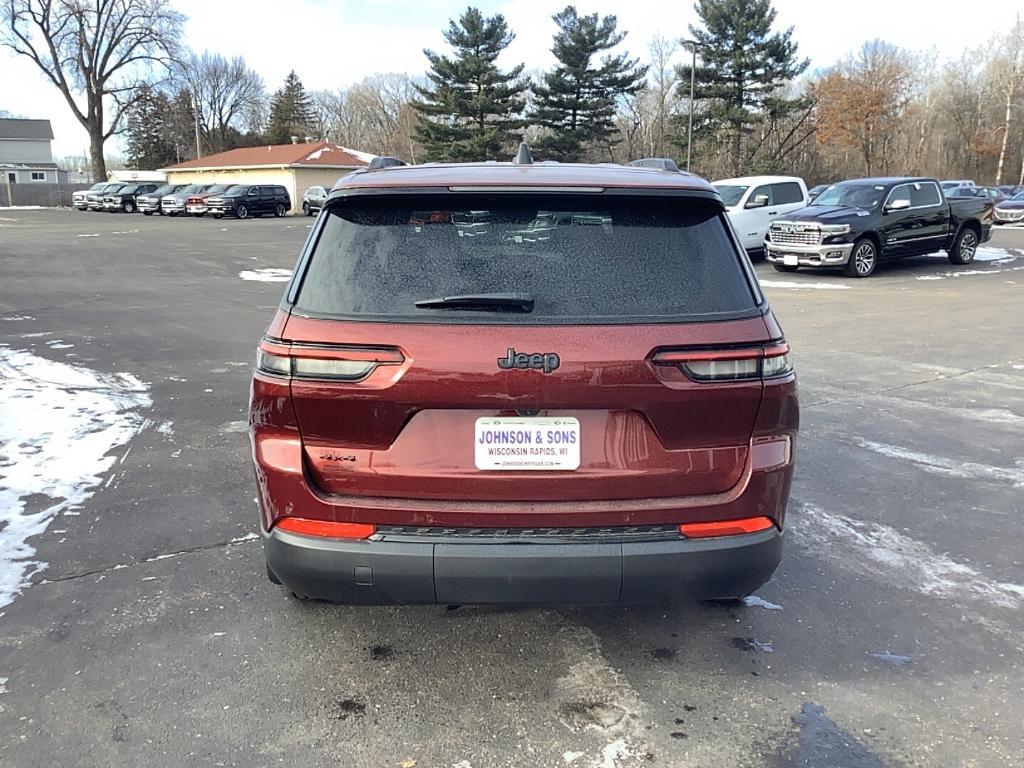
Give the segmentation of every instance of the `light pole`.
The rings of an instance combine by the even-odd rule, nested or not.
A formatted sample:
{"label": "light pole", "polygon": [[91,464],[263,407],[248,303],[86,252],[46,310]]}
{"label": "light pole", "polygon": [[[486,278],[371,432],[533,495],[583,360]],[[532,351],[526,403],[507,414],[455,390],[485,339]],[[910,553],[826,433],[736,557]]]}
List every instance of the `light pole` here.
{"label": "light pole", "polygon": [[689,113],[688,122],[687,145],[686,169],[689,173],[691,167],[693,126],[694,108],[695,84],[696,55],[698,44],[696,41],[683,39],[681,42],[684,47],[689,46],[691,50],[692,56],[689,102]]}
{"label": "light pole", "polygon": [[198,109],[196,96],[194,89],[191,92],[193,110],[194,114],[196,151],[197,159],[201,157],[200,130],[198,116]]}

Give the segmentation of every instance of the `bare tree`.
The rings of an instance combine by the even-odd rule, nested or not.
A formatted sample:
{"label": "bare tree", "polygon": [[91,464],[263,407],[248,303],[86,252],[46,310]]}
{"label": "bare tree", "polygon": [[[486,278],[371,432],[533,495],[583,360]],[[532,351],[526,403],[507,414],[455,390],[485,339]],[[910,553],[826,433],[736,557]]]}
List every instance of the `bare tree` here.
{"label": "bare tree", "polygon": [[[92,172],[94,179],[105,179],[104,142],[119,130],[126,109],[130,106],[136,88],[154,65],[167,65],[176,50],[184,17],[173,8],[168,0],[6,0],[1,7],[0,43],[18,54],[28,57],[61,92],[76,118],[89,133]],[[76,97],[84,92],[85,106],[81,107]],[[107,106],[113,106],[108,117]]]}
{"label": "bare tree", "polygon": [[995,180],[996,185],[1001,184],[1009,141],[1015,99],[1020,89],[1024,88],[1024,25],[1018,15],[1015,25],[1008,34],[1003,44],[1001,54],[995,64],[995,74],[996,86],[1004,100],[1004,114],[1002,122],[1002,138]]}
{"label": "bare tree", "polygon": [[413,137],[417,116],[410,103],[415,99],[414,80],[407,75],[388,73],[372,75],[344,90],[315,92],[312,96],[316,125],[325,138],[356,149],[373,153],[399,156],[416,162],[418,148]]}
{"label": "bare tree", "polygon": [[869,175],[879,171],[887,173],[893,168],[895,138],[901,128],[907,107],[911,100],[912,68],[905,52],[879,39],[864,44],[857,55],[849,57],[824,76],[816,85],[818,131],[818,146],[831,150],[857,150],[862,158],[864,171]]}
{"label": "bare tree", "polygon": [[678,99],[675,95],[678,83],[678,71],[674,59],[679,50],[679,42],[657,36],[652,39],[649,49],[651,64],[648,73],[648,87],[653,103],[653,113],[651,117],[650,156],[664,156],[668,154],[669,125],[671,114],[678,104]]}
{"label": "bare tree", "polygon": [[220,54],[204,51],[200,56],[192,53],[182,59],[178,67],[178,74],[194,97],[201,127],[208,148],[214,153],[230,147],[232,128],[239,133],[249,127],[266,103],[266,95],[263,80],[257,73],[248,68],[243,58],[238,55],[229,60]]}

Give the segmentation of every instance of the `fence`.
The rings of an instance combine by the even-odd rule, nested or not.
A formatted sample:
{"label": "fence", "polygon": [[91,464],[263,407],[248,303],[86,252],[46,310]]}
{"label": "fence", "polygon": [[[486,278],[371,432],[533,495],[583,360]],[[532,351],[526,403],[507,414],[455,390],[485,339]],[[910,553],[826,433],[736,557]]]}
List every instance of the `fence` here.
{"label": "fence", "polygon": [[75,191],[84,190],[90,188],[91,184],[74,184],[42,183],[34,182],[28,183],[0,184],[0,207],[15,206],[36,206],[53,207],[70,206],[72,202],[72,195]]}

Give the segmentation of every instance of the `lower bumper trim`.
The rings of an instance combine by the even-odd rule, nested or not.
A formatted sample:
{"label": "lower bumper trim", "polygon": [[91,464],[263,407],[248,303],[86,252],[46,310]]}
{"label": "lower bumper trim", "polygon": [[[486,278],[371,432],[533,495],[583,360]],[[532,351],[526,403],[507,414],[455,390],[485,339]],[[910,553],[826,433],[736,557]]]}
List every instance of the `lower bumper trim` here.
{"label": "lower bumper trim", "polygon": [[799,266],[819,267],[826,266],[844,266],[848,261],[853,248],[853,243],[824,244],[813,246],[788,246],[765,243],[765,258],[771,263],[784,263],[786,255],[796,255]]}
{"label": "lower bumper trim", "polygon": [[356,541],[318,539],[275,530],[263,535],[268,568],[286,587],[300,596],[352,604],[432,603],[465,604],[507,603],[520,604],[601,604],[687,601],[742,596],[752,593],[772,576],[781,558],[783,534],[774,528],[756,533],[714,538],[611,542],[472,541],[459,537],[393,541]]}

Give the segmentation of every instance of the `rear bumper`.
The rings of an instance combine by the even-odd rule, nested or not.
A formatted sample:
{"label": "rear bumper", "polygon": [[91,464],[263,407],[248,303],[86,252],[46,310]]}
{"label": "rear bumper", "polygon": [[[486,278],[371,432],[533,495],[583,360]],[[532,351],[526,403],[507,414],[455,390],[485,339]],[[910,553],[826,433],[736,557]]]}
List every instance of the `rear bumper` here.
{"label": "rear bumper", "polygon": [[267,563],[274,575],[290,590],[301,596],[353,604],[458,604],[519,603],[605,604],[684,601],[748,595],[767,581],[775,571],[782,555],[782,533],[774,528],[762,532],[714,538],[590,543],[480,542],[457,536],[427,539],[378,537],[360,542],[298,535],[274,529],[263,537]]}

